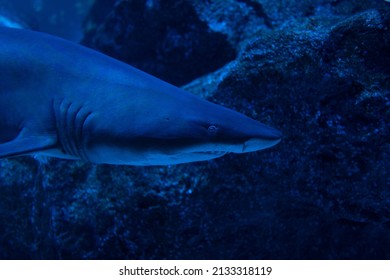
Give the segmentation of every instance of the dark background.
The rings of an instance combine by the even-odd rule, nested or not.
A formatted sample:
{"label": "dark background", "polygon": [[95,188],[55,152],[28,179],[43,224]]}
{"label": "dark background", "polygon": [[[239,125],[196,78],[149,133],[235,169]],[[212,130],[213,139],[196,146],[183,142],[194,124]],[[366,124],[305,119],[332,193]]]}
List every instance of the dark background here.
{"label": "dark background", "polygon": [[285,136],[279,145],[264,151],[241,155],[228,155],[217,160],[173,166],[145,167],[96,165],[83,162],[25,157],[0,161],[0,258],[6,259],[390,259],[390,178],[389,174],[390,58],[390,3],[380,0],[365,1],[357,0],[220,0],[172,0],[20,1],[0,1],[0,14],[33,29],[52,33],[83,44],[119,59],[212,101],[234,109],[281,130]]}

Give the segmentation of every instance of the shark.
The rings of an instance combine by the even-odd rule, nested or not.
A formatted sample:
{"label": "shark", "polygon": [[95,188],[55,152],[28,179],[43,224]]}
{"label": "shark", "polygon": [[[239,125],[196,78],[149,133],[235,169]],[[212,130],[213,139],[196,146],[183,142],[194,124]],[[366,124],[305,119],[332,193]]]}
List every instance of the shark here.
{"label": "shark", "polygon": [[229,153],[242,153],[253,152],[275,146],[281,139],[282,135],[280,131],[235,111],[196,96],[133,67],[96,51],[51,35],[34,31],[0,27],[0,159],[27,155],[44,156],[87,161],[98,164],[133,165],[146,166],[179,164],[214,159]]}

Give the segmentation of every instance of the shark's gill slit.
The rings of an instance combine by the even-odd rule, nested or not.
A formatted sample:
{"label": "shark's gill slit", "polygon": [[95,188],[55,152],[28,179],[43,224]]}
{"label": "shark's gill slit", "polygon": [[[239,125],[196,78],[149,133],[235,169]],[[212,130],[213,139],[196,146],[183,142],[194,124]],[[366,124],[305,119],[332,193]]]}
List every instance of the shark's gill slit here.
{"label": "shark's gill slit", "polygon": [[69,120],[71,121],[72,127],[71,131],[69,131],[69,135],[72,135],[72,139],[74,139],[69,143],[71,143],[73,152],[73,155],[80,157],[79,154],[80,138],[79,140],[78,133],[78,128],[77,130],[78,124],[78,115],[82,108],[82,106],[80,105],[76,107],[77,109],[73,111],[70,112]]}
{"label": "shark's gill slit", "polygon": [[63,152],[66,152],[67,148],[67,142],[66,135],[64,135],[64,129],[63,131],[64,126],[65,126],[63,121],[64,121],[63,117],[64,113],[64,99],[62,99],[57,102],[55,100],[53,103],[54,109],[53,107],[55,117],[57,136],[57,140]]}
{"label": "shark's gill slit", "polygon": [[[81,106],[76,107],[75,103],[70,103],[67,116],[67,132],[69,140],[69,145],[73,155],[78,156],[77,148],[77,144],[76,129],[75,131],[77,113]],[[74,108],[78,108],[75,111]]]}
{"label": "shark's gill slit", "polygon": [[83,133],[84,129],[88,119],[92,116],[92,112],[87,111],[85,115],[80,116],[80,123],[78,131],[78,136],[77,136],[79,144],[79,152],[80,158],[86,161],[89,161],[86,151],[86,149],[85,144],[86,144]]}
{"label": "shark's gill slit", "polygon": [[75,155],[75,152],[74,147],[72,144],[73,140],[71,126],[70,128],[71,119],[70,108],[71,110],[72,102],[71,104],[70,102],[66,104],[64,112],[62,116],[63,120],[64,127],[62,129],[64,133],[63,133],[65,140],[64,142],[65,146],[64,148],[67,154],[74,155]]}

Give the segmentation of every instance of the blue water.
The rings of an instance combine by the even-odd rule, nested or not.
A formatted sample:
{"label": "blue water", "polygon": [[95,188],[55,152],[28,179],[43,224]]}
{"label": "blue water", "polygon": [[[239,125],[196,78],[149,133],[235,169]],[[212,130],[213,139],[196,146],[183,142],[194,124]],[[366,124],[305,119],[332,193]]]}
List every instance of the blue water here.
{"label": "blue water", "polygon": [[207,1],[149,0],[126,1],[104,0],[88,1],[0,0],[0,24],[50,33],[95,49],[212,101],[238,111],[281,130],[284,136],[279,144],[267,150],[241,155],[230,154],[215,160],[180,165],[148,167],[97,165],[86,162],[45,158],[21,157],[0,160],[0,258],[5,259],[390,259],[390,144],[389,130],[390,82],[390,3],[385,1],[323,0],[288,1],[249,0]]}

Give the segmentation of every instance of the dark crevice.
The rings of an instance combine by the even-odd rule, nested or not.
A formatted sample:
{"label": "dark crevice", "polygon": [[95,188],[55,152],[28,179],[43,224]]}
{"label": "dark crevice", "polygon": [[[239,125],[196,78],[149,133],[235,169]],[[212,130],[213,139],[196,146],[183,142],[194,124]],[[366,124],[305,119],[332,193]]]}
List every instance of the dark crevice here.
{"label": "dark crevice", "polygon": [[271,19],[268,16],[264,10],[263,6],[259,3],[255,1],[251,0],[239,0],[237,1],[243,3],[252,8],[255,12],[257,16],[264,19],[264,22],[267,27],[271,28],[273,27]]}

